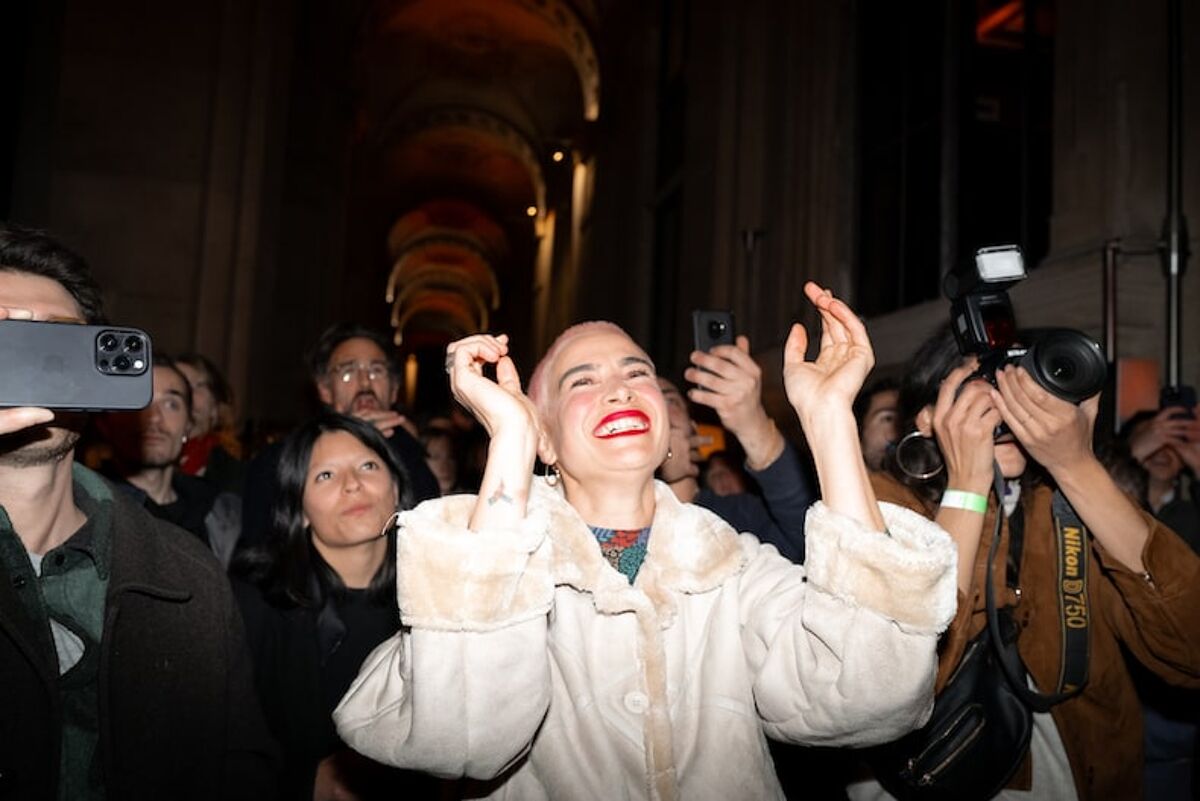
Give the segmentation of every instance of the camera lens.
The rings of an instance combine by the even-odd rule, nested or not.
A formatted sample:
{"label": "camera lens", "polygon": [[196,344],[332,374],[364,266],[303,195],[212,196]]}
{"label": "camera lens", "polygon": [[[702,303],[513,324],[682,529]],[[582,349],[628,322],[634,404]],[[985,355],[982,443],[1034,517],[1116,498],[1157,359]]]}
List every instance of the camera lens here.
{"label": "camera lens", "polygon": [[1078,403],[1103,389],[1107,376],[1107,364],[1098,346],[1081,332],[1068,329],[1051,329],[1035,333],[1033,344],[1027,354],[1019,362],[1041,386],[1055,396],[1073,403]]}
{"label": "camera lens", "polygon": [[119,371],[128,371],[132,365],[131,361],[127,356],[121,355],[115,358],[112,363],[114,368]]}
{"label": "camera lens", "polygon": [[136,336],[129,336],[125,339],[124,350],[130,353],[139,353],[142,349],[142,342],[140,338]]}
{"label": "camera lens", "polygon": [[723,336],[727,327],[723,321],[717,320],[711,320],[708,325],[709,336],[714,339],[717,339]]}
{"label": "camera lens", "polygon": [[1069,359],[1061,356],[1056,356],[1048,360],[1045,367],[1048,375],[1053,378],[1056,384],[1059,384],[1073,380],[1077,372],[1077,365]]}
{"label": "camera lens", "polygon": [[99,346],[102,351],[111,351],[117,348],[119,344],[119,341],[117,337],[111,333],[106,333],[99,338]]}

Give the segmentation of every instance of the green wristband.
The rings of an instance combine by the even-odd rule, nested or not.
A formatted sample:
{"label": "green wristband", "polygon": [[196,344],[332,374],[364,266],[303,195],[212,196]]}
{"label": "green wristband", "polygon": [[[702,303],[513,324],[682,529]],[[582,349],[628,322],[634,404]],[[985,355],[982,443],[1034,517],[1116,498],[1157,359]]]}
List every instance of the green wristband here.
{"label": "green wristband", "polygon": [[948,489],[943,494],[940,505],[943,508],[960,509],[985,514],[987,510],[988,502],[985,496],[976,493],[952,489]]}

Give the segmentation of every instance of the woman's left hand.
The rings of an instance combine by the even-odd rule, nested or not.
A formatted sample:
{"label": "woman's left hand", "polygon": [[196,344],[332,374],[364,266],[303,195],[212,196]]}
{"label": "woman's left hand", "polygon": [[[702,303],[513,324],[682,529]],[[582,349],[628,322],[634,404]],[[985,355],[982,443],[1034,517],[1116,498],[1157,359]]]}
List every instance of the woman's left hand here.
{"label": "woman's left hand", "polygon": [[813,282],[806,282],[805,294],[817,308],[822,320],[822,331],[819,351],[814,362],[805,359],[808,342],[807,332],[801,324],[794,324],[784,347],[783,380],[787,396],[803,424],[821,410],[838,408],[848,410],[874,363],[873,350],[864,324],[846,304]]}
{"label": "woman's left hand", "polygon": [[1030,456],[1054,474],[1095,458],[1092,449],[1092,432],[1099,406],[1099,393],[1077,405],[1056,397],[1037,384],[1024,368],[1010,366],[996,371],[997,389],[992,391],[994,401],[1005,423]]}
{"label": "woman's left hand", "polygon": [[860,447],[857,426],[851,410],[852,402],[874,362],[874,355],[864,325],[848,306],[814,283],[808,281],[804,292],[817,308],[822,318],[822,335],[817,359],[806,361],[807,334],[802,325],[794,325],[784,348],[783,379],[787,395],[799,418],[808,440],[825,504],[833,511],[847,516],[875,531],[884,531],[885,524],[870,483]]}

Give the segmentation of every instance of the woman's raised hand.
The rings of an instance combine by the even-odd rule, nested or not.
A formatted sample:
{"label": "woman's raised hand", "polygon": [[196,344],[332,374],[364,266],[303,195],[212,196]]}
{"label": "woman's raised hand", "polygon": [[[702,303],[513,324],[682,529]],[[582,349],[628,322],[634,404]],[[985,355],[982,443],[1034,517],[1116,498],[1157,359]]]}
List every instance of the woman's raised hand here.
{"label": "woman's raised hand", "polygon": [[874,363],[874,355],[864,325],[847,305],[813,282],[807,282],[804,292],[817,308],[823,321],[819,353],[814,361],[806,361],[807,331],[799,324],[793,326],[784,348],[783,380],[787,395],[799,418],[809,442],[825,504],[833,511],[846,515],[875,530],[882,531],[885,525],[869,481],[858,438],[857,426],[851,410],[853,400]]}
{"label": "woman's raised hand", "polygon": [[[503,433],[526,433],[535,437],[538,430],[537,416],[533,404],[523,392],[515,365],[508,355],[508,337],[504,334],[497,335],[477,334],[452,342],[447,349],[446,364],[454,397],[479,420],[492,439]],[[487,363],[495,365],[496,379],[484,375],[484,367]]]}
{"label": "woman's raised hand", "polygon": [[826,409],[849,409],[874,363],[873,349],[863,323],[845,303],[833,296],[832,292],[810,281],[804,287],[805,294],[818,310],[822,323],[820,348],[815,361],[805,360],[809,336],[801,324],[794,324],[785,345],[783,379],[787,396],[808,432],[808,421]]}
{"label": "woman's raised hand", "polygon": [[[541,434],[536,408],[522,390],[516,367],[508,355],[508,335],[477,334],[461,339],[448,346],[446,364],[454,397],[479,420],[490,436],[487,461],[478,496],[469,524],[472,530],[511,526],[524,517],[532,478],[532,468]],[[484,375],[484,366],[495,364],[496,380]]]}

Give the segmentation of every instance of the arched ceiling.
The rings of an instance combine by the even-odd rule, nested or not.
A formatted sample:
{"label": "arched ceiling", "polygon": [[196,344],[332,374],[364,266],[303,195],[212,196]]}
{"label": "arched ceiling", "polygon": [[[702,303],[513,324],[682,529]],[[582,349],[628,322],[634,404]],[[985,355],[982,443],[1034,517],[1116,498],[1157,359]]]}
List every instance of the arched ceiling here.
{"label": "arched ceiling", "polygon": [[374,240],[390,260],[386,283],[378,288],[392,306],[392,321],[401,350],[443,345],[457,336],[491,327],[528,325],[527,308],[504,301],[529,295],[539,237],[544,236],[548,207],[568,191],[573,148],[600,113],[600,71],[591,34],[597,12],[590,0],[375,0],[361,17],[351,64],[357,126],[350,192],[360,200],[351,215],[349,235]]}

